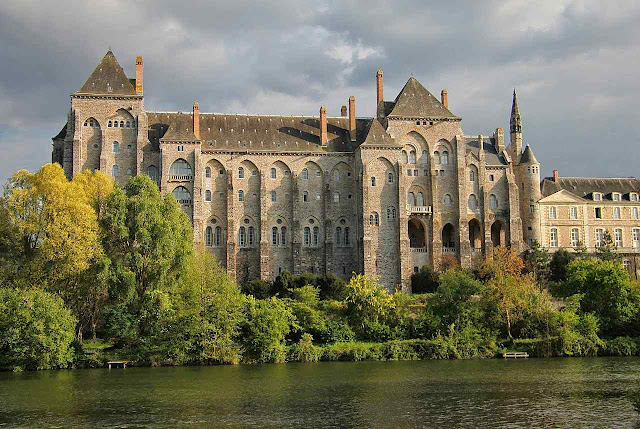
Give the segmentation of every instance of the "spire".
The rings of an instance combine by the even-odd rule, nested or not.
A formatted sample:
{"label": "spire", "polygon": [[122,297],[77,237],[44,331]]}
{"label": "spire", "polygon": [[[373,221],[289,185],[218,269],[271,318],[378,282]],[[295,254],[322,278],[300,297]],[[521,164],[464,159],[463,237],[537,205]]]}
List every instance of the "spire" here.
{"label": "spire", "polygon": [[511,116],[510,124],[512,133],[522,133],[522,122],[517,100],[517,96],[515,87],[513,93],[513,98]]}
{"label": "spire", "polygon": [[520,159],[520,163],[523,164],[539,164],[533,152],[533,151],[529,145],[527,145]]}
{"label": "spire", "polygon": [[106,54],[80,90],[76,93],[108,95],[136,95],[136,91],[134,87],[126,76],[122,68],[110,49]]}

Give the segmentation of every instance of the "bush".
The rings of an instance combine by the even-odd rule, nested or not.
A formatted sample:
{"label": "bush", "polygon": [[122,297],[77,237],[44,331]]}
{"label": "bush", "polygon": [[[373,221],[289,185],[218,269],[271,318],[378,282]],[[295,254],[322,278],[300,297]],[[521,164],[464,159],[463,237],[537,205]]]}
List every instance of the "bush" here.
{"label": "bush", "polygon": [[411,288],[413,294],[428,293],[435,292],[438,286],[438,274],[434,272],[431,266],[425,264],[419,271],[411,276]]}
{"label": "bush", "polygon": [[606,341],[606,353],[611,356],[637,356],[640,349],[639,344],[639,339],[626,336],[621,336]]}
{"label": "bush", "polygon": [[242,286],[242,293],[253,296],[257,299],[266,299],[272,296],[272,284],[264,280],[260,279],[255,279],[250,282]]}
{"label": "bush", "polygon": [[314,345],[312,335],[304,333],[299,342],[291,346],[289,353],[289,361],[308,362],[316,362],[320,359],[322,352],[321,348]]}
{"label": "bush", "polygon": [[282,300],[275,298],[271,298],[267,300],[257,300],[251,297],[247,300],[246,317],[242,331],[246,353],[244,357],[246,362],[257,362],[264,363],[269,362],[280,363],[286,361],[285,337],[291,330],[293,324],[295,328],[295,318],[292,313]]}
{"label": "bush", "polygon": [[66,368],[71,364],[74,354],[72,343],[75,337],[74,332],[76,321],[69,310],[65,308],[62,299],[56,296],[39,289],[18,290],[6,289],[0,289],[0,368],[26,369],[31,370],[37,369]]}

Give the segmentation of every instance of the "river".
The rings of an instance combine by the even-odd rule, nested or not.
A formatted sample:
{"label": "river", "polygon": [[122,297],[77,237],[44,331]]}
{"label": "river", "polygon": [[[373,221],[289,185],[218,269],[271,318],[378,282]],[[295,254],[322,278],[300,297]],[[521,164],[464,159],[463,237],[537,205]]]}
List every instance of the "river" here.
{"label": "river", "polygon": [[559,358],[557,359],[441,361],[341,362],[335,363],[144,368],[50,371],[14,373],[0,373],[0,428],[237,428],[254,427],[287,428],[333,427],[337,428],[488,427],[586,427],[601,428],[640,427],[640,418],[624,394],[640,387],[640,358]]}

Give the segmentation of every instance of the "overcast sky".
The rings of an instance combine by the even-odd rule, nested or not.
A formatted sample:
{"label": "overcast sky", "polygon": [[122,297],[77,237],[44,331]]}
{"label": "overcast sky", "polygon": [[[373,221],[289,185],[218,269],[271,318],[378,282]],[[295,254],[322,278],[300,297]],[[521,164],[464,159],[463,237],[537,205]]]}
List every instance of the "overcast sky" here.
{"label": "overcast sky", "polygon": [[490,135],[497,126],[508,130],[512,89],[517,88],[523,122],[524,142],[531,145],[542,166],[543,176],[558,168],[561,176],[637,177],[638,173],[640,120],[640,1],[526,1],[346,1],[203,1],[198,4],[181,1],[54,1],[2,0],[0,10],[0,184],[19,168],[34,170],[51,159],[51,137],[57,134],[65,123],[70,101],[69,94],[80,88],[110,47],[129,77],[135,77],[135,56],[143,55],[145,107],[149,110],[189,111],[197,99],[203,112],[317,115],[320,105],[327,105],[328,114],[337,116],[350,95],[355,95],[357,116],[372,116],[375,108],[375,74],[378,67],[384,70],[385,100],[393,100],[411,74],[437,97],[443,87],[448,89],[450,110],[462,118],[465,135]]}

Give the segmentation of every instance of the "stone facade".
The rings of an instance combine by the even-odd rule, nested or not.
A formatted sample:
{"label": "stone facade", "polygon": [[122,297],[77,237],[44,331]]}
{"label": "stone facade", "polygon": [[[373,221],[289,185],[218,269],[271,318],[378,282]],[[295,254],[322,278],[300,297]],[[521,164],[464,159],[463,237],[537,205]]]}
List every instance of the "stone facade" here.
{"label": "stone facade", "polygon": [[528,146],[523,153],[521,120],[514,92],[509,149],[505,148],[504,133],[499,127],[492,136],[464,136],[460,118],[449,111],[447,91],[438,100],[412,76],[393,102],[384,101],[381,69],[376,75],[378,104],[376,118],[355,117],[355,99],[351,96],[339,117],[327,117],[324,106],[317,117],[201,113],[197,101],[190,113],[145,111],[143,92],[143,58],[136,58],[136,79],[128,79],[112,53],[108,52],[81,90],[72,94],[67,124],[53,140],[53,161],[62,164],[68,177],[84,169],[101,170],[123,185],[130,175],[148,174],[164,192],[171,192],[193,221],[195,242],[204,244],[239,283],[260,277],[271,280],[284,270],[294,272],[333,273],[347,280],[355,272],[377,276],[385,288],[409,290],[411,274],[425,264],[437,266],[450,257],[469,267],[498,245],[511,245],[522,251],[533,240],[549,245],[541,231],[546,231],[545,200],[541,200],[539,165]]}

